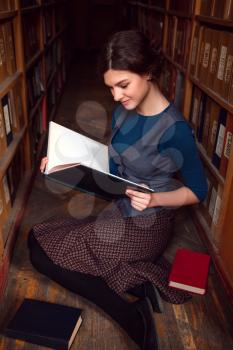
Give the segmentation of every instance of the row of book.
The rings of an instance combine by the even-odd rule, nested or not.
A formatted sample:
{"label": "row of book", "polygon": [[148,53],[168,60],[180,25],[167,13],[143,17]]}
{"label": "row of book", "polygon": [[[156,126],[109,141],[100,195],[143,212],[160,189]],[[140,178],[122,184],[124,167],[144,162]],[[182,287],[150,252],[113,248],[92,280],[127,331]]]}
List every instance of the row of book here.
{"label": "row of book", "polygon": [[20,183],[23,178],[23,175],[25,171],[25,162],[23,142],[18,148],[5,174],[0,180],[0,225],[3,229],[4,234],[4,227],[9,217],[10,211],[14,204],[18,188]]}
{"label": "row of book", "polygon": [[187,19],[181,18],[176,17],[178,16],[168,16],[168,26],[166,42],[166,53],[170,58],[183,67],[186,68],[188,64],[188,57],[190,48],[191,30],[191,21]]}
{"label": "row of book", "polygon": [[2,97],[0,101],[0,157],[2,156],[7,148],[11,143],[15,136],[22,128],[24,124],[24,118],[22,104],[22,96],[21,94],[22,90],[21,85],[19,80],[4,97]]}
{"label": "row of book", "polygon": [[12,21],[8,21],[4,22],[0,22],[0,84],[6,77],[15,73],[16,71],[16,61],[14,43],[13,27]]}
{"label": "row of book", "polygon": [[38,0],[20,0],[20,4],[21,8],[24,8],[33,6],[40,5],[40,1]]}
{"label": "row of book", "polygon": [[47,51],[45,57],[45,64],[46,70],[45,68],[46,76],[47,83],[55,71],[58,65],[60,65],[62,62],[63,57],[64,53],[64,38],[60,37],[59,39],[54,42],[50,50]]}
{"label": "row of book", "polygon": [[24,46],[24,49],[25,59],[27,63],[34,55],[40,51],[40,46],[41,48],[40,41],[40,30],[39,32],[40,18],[38,14],[39,13],[34,12],[29,14],[31,15],[25,15],[22,22],[23,26],[23,34],[26,39],[27,37],[27,39]]}
{"label": "row of book", "polygon": [[220,0],[222,1],[216,0],[202,0],[201,3],[200,14],[204,16],[207,16],[226,19],[231,20],[233,19],[233,1],[231,0]]}
{"label": "row of book", "polygon": [[147,9],[143,8],[138,8],[137,19],[137,23],[138,29],[145,33],[148,37],[153,38],[156,42],[161,44],[162,42],[163,32],[164,20],[164,15],[153,11],[148,11]]}
{"label": "row of book", "polygon": [[15,1],[13,0],[1,0],[0,3],[0,11],[10,11],[15,9]]}
{"label": "row of book", "polygon": [[[185,1],[181,0],[170,0],[169,6],[169,10],[181,13],[187,15],[187,16],[192,14],[193,13],[194,5],[194,0]],[[155,6],[159,8],[165,9],[166,7],[166,0],[141,0],[137,1],[133,1],[134,4],[136,2],[138,5],[143,4],[141,5]]]}
{"label": "row of book", "polygon": [[43,79],[42,63],[40,60],[36,65],[31,68],[27,73],[26,81],[27,83],[27,97],[28,95],[27,103],[28,111],[32,110],[35,106],[37,102],[45,91],[45,85]]}
{"label": "row of book", "polygon": [[190,70],[190,75],[199,80],[202,84],[227,101],[231,104],[233,104],[233,33],[225,31],[216,30],[205,26],[196,26],[191,53]]}
{"label": "row of book", "polygon": [[172,64],[170,62],[166,61],[164,67],[161,77],[161,80],[160,85],[162,90],[164,94],[169,100],[169,101],[173,101],[177,108],[182,109],[184,90],[184,80],[185,82],[184,76],[180,70],[178,69]]}
{"label": "row of book", "polygon": [[208,96],[202,92],[196,85],[193,90],[192,100],[190,114],[190,121],[194,129],[197,140],[204,148],[204,150],[214,166],[218,169],[221,176],[225,177],[226,175],[228,164],[230,156],[233,133],[233,115],[225,109],[221,107],[213,100]]}
{"label": "row of book", "polygon": [[44,119],[46,118],[45,101],[44,99],[41,105],[37,110],[37,111],[33,117],[29,124],[30,145],[30,155],[32,167],[35,168],[37,164],[38,160],[39,153],[39,149],[41,138],[42,135],[45,129],[44,128]]}
{"label": "row of book", "polygon": [[216,232],[216,228],[218,224],[219,220],[222,201],[223,190],[223,186],[219,183],[215,177],[207,167],[206,166],[205,171],[208,187],[208,192],[206,197],[205,200],[198,205],[204,218],[206,222],[210,228],[209,233],[212,237],[209,237],[214,244],[217,244],[218,236],[217,238]]}

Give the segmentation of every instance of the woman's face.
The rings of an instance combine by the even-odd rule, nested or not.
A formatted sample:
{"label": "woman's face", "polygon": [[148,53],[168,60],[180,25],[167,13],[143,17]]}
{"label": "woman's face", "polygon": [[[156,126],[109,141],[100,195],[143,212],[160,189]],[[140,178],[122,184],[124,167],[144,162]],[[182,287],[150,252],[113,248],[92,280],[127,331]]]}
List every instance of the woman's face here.
{"label": "woman's face", "polygon": [[138,107],[144,102],[148,94],[150,89],[151,83],[148,78],[148,75],[141,75],[124,70],[117,70],[109,69],[104,75],[104,80],[105,84],[109,87],[113,96],[114,100],[119,102],[128,110],[136,109]]}

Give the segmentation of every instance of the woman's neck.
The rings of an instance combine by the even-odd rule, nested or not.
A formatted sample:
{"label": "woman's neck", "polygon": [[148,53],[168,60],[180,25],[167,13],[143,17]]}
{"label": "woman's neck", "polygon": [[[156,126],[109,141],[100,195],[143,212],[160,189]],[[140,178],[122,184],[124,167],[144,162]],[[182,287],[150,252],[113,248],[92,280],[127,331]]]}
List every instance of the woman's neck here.
{"label": "woman's neck", "polygon": [[151,83],[148,93],[145,98],[136,109],[139,114],[147,116],[153,116],[160,113],[166,109],[169,105],[170,104],[168,100],[166,98],[161,92],[157,85],[151,82],[150,85]]}

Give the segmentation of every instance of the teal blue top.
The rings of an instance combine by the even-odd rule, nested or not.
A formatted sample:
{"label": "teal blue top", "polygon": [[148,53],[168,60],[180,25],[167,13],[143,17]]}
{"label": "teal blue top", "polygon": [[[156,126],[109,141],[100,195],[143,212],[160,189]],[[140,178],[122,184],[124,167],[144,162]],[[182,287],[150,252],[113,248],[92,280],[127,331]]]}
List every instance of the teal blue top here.
{"label": "teal blue top", "polygon": [[[110,166],[110,172],[139,183],[147,184],[157,192],[174,190],[184,185],[192,190],[194,194],[198,197],[200,201],[204,200],[207,193],[207,183],[204,171],[195,142],[193,131],[182,115],[174,105],[170,104],[164,111],[153,116],[145,116],[138,114],[135,110],[131,111],[126,111],[123,106],[118,106],[113,114],[112,127],[112,136],[109,154]],[[128,215],[137,215],[137,212],[132,213],[128,204],[124,214]],[[176,172],[179,172],[182,183],[175,178]],[[155,208],[150,208],[145,211],[158,210]]]}

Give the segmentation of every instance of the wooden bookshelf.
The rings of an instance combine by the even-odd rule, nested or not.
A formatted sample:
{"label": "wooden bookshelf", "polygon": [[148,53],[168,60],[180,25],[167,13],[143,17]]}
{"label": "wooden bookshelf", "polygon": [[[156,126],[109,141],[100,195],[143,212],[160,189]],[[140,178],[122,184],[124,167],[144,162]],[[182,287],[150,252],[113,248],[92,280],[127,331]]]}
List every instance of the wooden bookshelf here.
{"label": "wooden bookshelf", "polygon": [[[60,0],[55,1],[35,0],[2,0],[0,7],[0,63],[0,112],[0,297],[4,291],[13,248],[32,183],[39,163],[49,121],[55,114],[66,82],[67,56],[65,41],[65,35],[67,26],[65,2]],[[52,108],[50,114],[48,102],[53,95]],[[51,74],[48,76],[49,68]]]}
{"label": "wooden bookshelf", "polygon": [[[156,32],[150,31],[148,24],[152,15],[156,12],[158,16],[154,16],[152,20],[162,19],[161,43],[166,63],[165,70],[160,82],[161,89],[169,99],[175,101],[177,82],[177,76],[183,77],[182,87],[178,93],[182,92],[182,102],[179,107],[187,120],[193,126],[196,133],[198,148],[204,165],[214,184],[210,182],[210,190],[214,193],[209,193],[207,203],[195,206],[191,209],[193,217],[199,228],[200,233],[210,252],[218,270],[232,298],[233,296],[233,251],[232,232],[233,218],[232,213],[233,207],[231,199],[233,195],[233,154],[232,147],[228,143],[228,153],[227,168],[222,168],[224,150],[227,134],[232,141],[232,128],[233,106],[233,3],[228,1],[219,2],[195,0],[185,3],[179,0],[175,1],[171,0],[159,1],[148,0],[146,1],[128,1],[127,8],[131,28],[137,28],[154,38]],[[208,106],[217,105],[225,116],[225,121],[221,121],[219,115],[215,125],[215,144],[213,150],[214,154],[207,153],[206,147],[213,136],[213,131],[208,123],[208,119],[213,107],[209,107],[211,111],[207,111],[207,100]],[[212,85],[208,80],[211,76],[206,73],[210,68],[211,54],[216,55],[215,71],[212,76]],[[178,40],[183,40],[183,61],[179,59],[179,55],[175,54],[179,44]],[[192,123],[191,116],[195,107],[198,106],[198,112],[197,126]],[[198,88],[202,96],[198,105],[193,92]],[[221,152],[218,156],[218,166],[214,160],[214,155],[221,147]],[[218,51],[213,50],[215,37],[218,37]],[[185,33],[189,32],[189,36],[185,38],[182,32],[177,35],[178,26]],[[220,148],[220,128],[225,129],[223,134]],[[203,126],[207,128],[205,132],[199,130]],[[207,32],[212,39],[208,42]],[[200,101],[204,104],[201,110]],[[220,48],[226,46],[222,52]],[[187,10],[181,8],[185,5]],[[184,29],[186,24],[188,29]]]}

